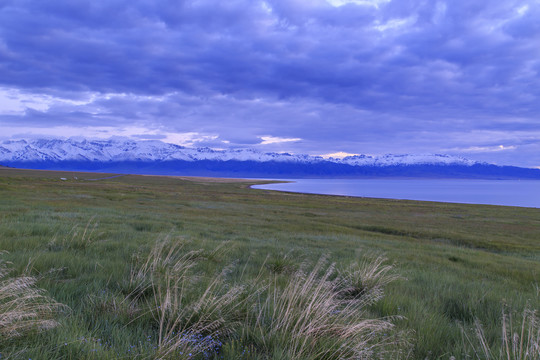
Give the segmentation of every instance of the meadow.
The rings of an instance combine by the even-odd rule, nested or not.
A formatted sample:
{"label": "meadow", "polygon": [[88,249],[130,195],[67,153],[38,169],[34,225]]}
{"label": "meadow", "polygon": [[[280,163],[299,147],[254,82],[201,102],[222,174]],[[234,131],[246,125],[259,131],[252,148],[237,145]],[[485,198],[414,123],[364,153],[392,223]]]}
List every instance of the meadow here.
{"label": "meadow", "polygon": [[128,175],[106,179],[106,174],[19,170],[0,167],[0,303],[0,359],[452,359],[540,359],[540,328],[537,311],[540,307],[540,209],[298,194],[251,189],[256,180],[230,181],[202,178],[182,178]]}

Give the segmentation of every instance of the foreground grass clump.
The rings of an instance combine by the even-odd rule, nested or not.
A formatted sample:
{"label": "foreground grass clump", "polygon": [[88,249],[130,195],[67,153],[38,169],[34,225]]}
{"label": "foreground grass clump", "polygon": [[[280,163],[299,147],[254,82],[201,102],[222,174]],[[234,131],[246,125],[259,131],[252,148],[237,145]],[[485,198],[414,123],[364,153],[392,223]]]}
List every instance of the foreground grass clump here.
{"label": "foreground grass clump", "polygon": [[15,277],[8,277],[11,271],[8,266],[9,264],[0,257],[0,346],[15,338],[34,332],[51,329],[59,325],[55,318],[61,310],[67,308],[46,295],[43,290],[36,287],[37,280],[34,276],[23,275]]}
{"label": "foreground grass clump", "polygon": [[477,319],[472,330],[468,332],[463,330],[464,337],[476,359],[483,360],[540,360],[540,321],[536,310],[526,308],[521,315],[521,321],[516,321],[511,314],[504,310],[502,311],[501,340],[500,344],[495,343],[487,338],[483,327]]}
{"label": "foreground grass clump", "polygon": [[158,328],[157,357],[164,358],[187,354],[191,356],[204,355],[219,349],[221,343],[218,339],[225,339],[234,332],[236,323],[235,311],[239,304],[239,295],[243,289],[239,286],[235,286],[228,288],[224,278],[226,274],[223,272],[209,279],[207,284],[200,285],[196,280],[196,275],[191,271],[204,257],[203,250],[182,252],[183,248],[180,242],[172,243],[168,241],[161,241],[152,249],[146,262],[137,270],[133,273],[132,282],[139,283],[134,287],[139,290],[134,293],[136,299],[142,297],[148,290],[145,286],[150,287],[152,294],[152,299],[148,301],[153,318]]}
{"label": "foreground grass clump", "polygon": [[95,217],[96,216],[92,216],[84,228],[80,229],[79,224],[76,224],[71,230],[68,235],[60,239],[54,237],[48,244],[49,250],[54,251],[59,251],[65,248],[73,250],[84,250],[91,245],[94,240],[93,235],[98,226],[98,223],[94,221]]}
{"label": "foreground grass clump", "polygon": [[[283,287],[279,287],[276,280],[270,284],[248,320],[246,328],[243,332],[244,341],[262,349],[274,359],[366,359],[402,350],[407,342],[398,336],[392,336],[394,325],[391,318],[381,319],[373,318],[366,310],[376,299],[367,293],[350,296],[350,287],[346,279],[335,268],[334,264],[329,265],[323,258],[309,271],[300,270],[287,279]],[[379,271],[377,269],[367,269],[359,268],[363,272]],[[384,284],[372,282],[378,288]]]}
{"label": "foreground grass clump", "polygon": [[[226,278],[233,268],[228,267],[213,276],[197,276],[195,270],[200,263],[207,261],[202,250],[187,251],[180,242],[160,241],[154,246],[145,262],[132,272],[131,282],[135,291],[129,295],[130,301],[140,302],[146,296],[146,301],[158,332],[158,338],[155,357],[160,358],[194,357],[209,358],[226,354],[227,358],[244,358],[249,348],[249,358],[272,359],[358,359],[399,352],[406,347],[406,341],[393,333],[392,318],[377,319],[367,312],[367,306],[380,299],[367,292],[350,297],[348,275],[340,274],[333,265],[322,259],[309,271],[302,269],[287,277],[279,278],[275,275],[264,276],[265,267],[261,268],[261,272],[257,278],[246,283],[231,284]],[[390,280],[390,267],[382,263],[380,259],[374,262],[365,263],[367,267],[357,267],[357,271],[367,274],[378,273],[383,275],[371,279],[371,287],[379,289]],[[147,297],[149,288],[152,296]]]}
{"label": "foreground grass clump", "polygon": [[375,302],[383,298],[384,292],[384,287],[393,281],[400,279],[400,275],[393,271],[393,266],[386,263],[388,259],[381,255],[377,256],[366,256],[362,262],[355,262],[340,272],[343,288],[341,291],[343,295],[354,299],[361,298]]}

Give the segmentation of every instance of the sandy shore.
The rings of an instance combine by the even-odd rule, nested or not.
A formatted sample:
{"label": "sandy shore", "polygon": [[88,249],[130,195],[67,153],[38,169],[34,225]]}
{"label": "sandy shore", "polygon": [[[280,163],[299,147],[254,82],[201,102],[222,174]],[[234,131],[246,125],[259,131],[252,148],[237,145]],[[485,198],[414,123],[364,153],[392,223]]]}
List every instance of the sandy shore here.
{"label": "sandy shore", "polygon": [[165,177],[172,178],[189,181],[200,182],[223,183],[240,183],[244,182],[249,183],[269,183],[276,182],[275,180],[253,179],[231,178],[220,178],[208,177],[186,176],[160,175],[140,175],[143,176],[148,176]]}

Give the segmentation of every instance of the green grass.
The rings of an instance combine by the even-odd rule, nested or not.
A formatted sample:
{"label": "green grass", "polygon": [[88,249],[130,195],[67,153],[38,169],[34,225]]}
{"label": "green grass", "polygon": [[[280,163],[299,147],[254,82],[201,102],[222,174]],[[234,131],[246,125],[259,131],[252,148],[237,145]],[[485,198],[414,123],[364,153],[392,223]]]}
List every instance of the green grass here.
{"label": "green grass", "polygon": [[[248,188],[253,182],[215,182],[208,179],[183,179],[162,177],[128,176],[99,181],[84,180],[97,178],[95,174],[0,169],[0,249],[8,252],[1,257],[10,263],[12,277],[25,273],[36,278],[36,286],[45,290],[48,297],[71,308],[56,315],[57,326],[46,331],[33,331],[0,342],[0,354],[15,359],[89,359],[154,358],[167,353],[160,338],[159,317],[152,309],[158,294],[156,284],[147,279],[140,284],[131,281],[134,269],[143,264],[156,244],[165,239],[182,244],[182,252],[199,251],[201,255],[190,272],[185,301],[192,306],[201,296],[200,292],[210,287],[216,297],[223,296],[231,289],[240,287],[247,292],[235,294],[244,308],[221,308],[227,321],[217,356],[233,359],[292,359],[292,351],[281,338],[290,337],[290,330],[274,327],[276,315],[257,319],[247,304],[258,304],[259,314],[273,314],[275,307],[288,305],[284,292],[290,291],[299,273],[309,274],[322,256],[326,256],[328,265],[335,263],[334,282],[338,272],[353,269],[355,265],[383,254],[400,278],[385,285],[383,298],[362,308],[363,319],[388,319],[393,326],[390,335],[408,351],[411,359],[472,359],[482,346],[476,343],[479,323],[485,340],[493,350],[502,347],[502,309],[515,315],[515,323],[519,323],[523,309],[540,309],[540,209],[340,197],[273,192]],[[319,338],[302,338],[319,354],[335,345],[330,335]],[[351,277],[349,281],[361,295],[362,277]],[[227,275],[211,286],[224,269]],[[177,308],[175,318],[187,316]],[[162,317],[164,324],[172,318]]]}

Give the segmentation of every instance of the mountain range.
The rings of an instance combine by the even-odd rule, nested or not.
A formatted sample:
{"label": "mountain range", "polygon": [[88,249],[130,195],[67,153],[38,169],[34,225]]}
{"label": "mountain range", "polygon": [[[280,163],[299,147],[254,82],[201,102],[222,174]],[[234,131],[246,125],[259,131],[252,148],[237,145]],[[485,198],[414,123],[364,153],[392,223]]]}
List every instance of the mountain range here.
{"label": "mountain range", "polygon": [[36,169],[170,175],[256,177],[279,178],[310,177],[372,177],[377,176],[426,177],[524,179],[540,179],[540,170],[507,166],[498,166],[443,154],[414,155],[410,154],[377,156],[357,155],[339,158],[268,152],[261,152],[251,149],[216,150],[208,148],[189,148],[156,140],[136,141],[122,139],[100,140],[72,139],[9,140],[0,143],[0,164],[5,166]]}

